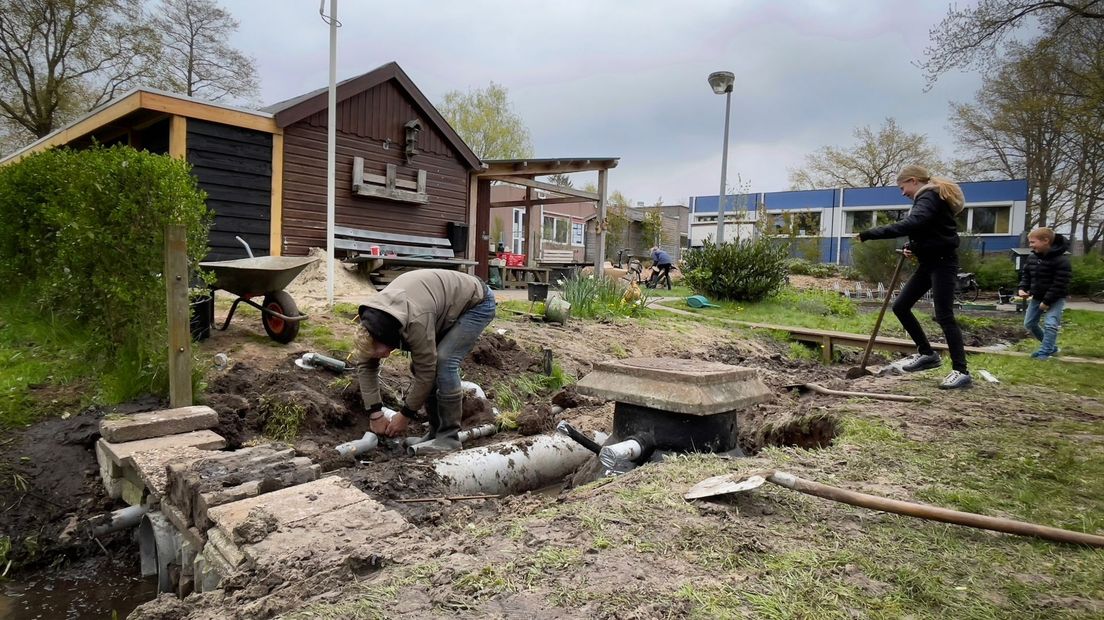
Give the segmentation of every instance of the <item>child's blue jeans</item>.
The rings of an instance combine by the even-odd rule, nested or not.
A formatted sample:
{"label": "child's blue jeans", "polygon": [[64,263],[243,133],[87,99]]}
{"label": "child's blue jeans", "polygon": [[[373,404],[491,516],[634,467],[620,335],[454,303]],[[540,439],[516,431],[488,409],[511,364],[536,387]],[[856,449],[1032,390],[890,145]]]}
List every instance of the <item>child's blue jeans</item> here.
{"label": "child's blue jeans", "polygon": [[[1058,299],[1044,312],[1040,307],[1040,301],[1033,298],[1029,302],[1025,312],[1024,326],[1037,339],[1041,341],[1039,352],[1050,356],[1057,351],[1056,341],[1061,322],[1062,313],[1066,302],[1065,298]],[[1040,319],[1044,326],[1040,329]]]}

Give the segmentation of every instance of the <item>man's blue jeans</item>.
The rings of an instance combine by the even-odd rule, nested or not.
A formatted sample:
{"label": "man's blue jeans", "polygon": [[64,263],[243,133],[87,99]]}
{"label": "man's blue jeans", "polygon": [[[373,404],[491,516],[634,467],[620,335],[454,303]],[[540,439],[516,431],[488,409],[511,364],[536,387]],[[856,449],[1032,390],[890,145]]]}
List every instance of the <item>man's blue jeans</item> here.
{"label": "man's blue jeans", "polygon": [[[1044,312],[1040,307],[1040,301],[1033,298],[1029,302],[1025,312],[1024,326],[1037,339],[1042,343],[1039,350],[1042,354],[1051,355],[1057,351],[1056,341],[1061,322],[1062,313],[1066,302],[1065,298],[1058,299]],[[1043,325],[1041,329],[1039,324],[1042,319]]]}
{"label": "man's blue jeans", "polygon": [[436,382],[438,394],[453,394],[461,391],[459,368],[462,361],[470,353],[483,330],[495,318],[496,304],[494,295],[488,286],[483,301],[461,314],[457,321],[437,345],[437,359]]}

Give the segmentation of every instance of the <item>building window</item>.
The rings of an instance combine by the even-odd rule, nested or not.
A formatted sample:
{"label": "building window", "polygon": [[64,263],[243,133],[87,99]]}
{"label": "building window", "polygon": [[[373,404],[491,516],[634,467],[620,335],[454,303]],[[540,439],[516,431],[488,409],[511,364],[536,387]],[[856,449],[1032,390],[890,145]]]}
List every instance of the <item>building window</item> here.
{"label": "building window", "polygon": [[567,245],[571,228],[569,219],[564,218],[545,216],[543,219],[542,240],[546,242],[552,242]]}
{"label": "building window", "polygon": [[969,230],[973,234],[1010,234],[1010,221],[1011,207],[976,207],[965,210],[970,212],[971,221]]}
{"label": "building window", "polygon": [[902,219],[908,214],[908,209],[893,209],[889,210],[846,211],[844,234],[857,234],[868,229],[893,223]]}
{"label": "building window", "polygon": [[572,223],[572,238],[571,242],[573,246],[584,246],[584,237],[585,225],[582,223]]}

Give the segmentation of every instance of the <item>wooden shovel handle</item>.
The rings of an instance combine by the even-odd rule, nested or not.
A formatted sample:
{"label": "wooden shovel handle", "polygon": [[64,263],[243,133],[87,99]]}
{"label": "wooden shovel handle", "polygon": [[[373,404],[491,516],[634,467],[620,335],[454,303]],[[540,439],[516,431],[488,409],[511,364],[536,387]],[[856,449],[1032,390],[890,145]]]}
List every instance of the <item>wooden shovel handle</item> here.
{"label": "wooden shovel handle", "polygon": [[1007,519],[962,512],[923,504],[894,500],[846,490],[806,480],[784,472],[776,471],[767,476],[767,480],[778,485],[811,495],[856,506],[908,516],[1025,536],[1029,536],[1062,542],[1104,547],[1104,536],[1100,536]]}
{"label": "wooden shovel handle", "polygon": [[906,257],[902,251],[892,276],[889,287],[887,291],[870,338],[867,343],[859,367],[865,369],[867,365],[871,351],[876,340],[886,310],[889,304],[890,299],[898,281],[901,270]]}
{"label": "wooden shovel handle", "polygon": [[889,401],[904,402],[915,402],[919,400],[919,397],[906,395],[887,394],[837,390],[826,388],[818,384],[812,383],[806,383],[805,386],[809,389],[821,394],[850,397],[858,397]]}

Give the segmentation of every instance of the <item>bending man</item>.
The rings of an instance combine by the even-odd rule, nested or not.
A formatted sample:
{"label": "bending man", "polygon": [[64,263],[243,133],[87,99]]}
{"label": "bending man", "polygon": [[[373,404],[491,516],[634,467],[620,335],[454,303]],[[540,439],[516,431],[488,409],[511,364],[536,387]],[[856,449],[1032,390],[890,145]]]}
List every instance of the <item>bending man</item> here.
{"label": "bending man", "polygon": [[[424,269],[405,273],[399,276],[377,295],[359,308],[360,325],[356,338],[357,370],[362,399],[369,413],[371,429],[378,434],[394,437],[405,432],[410,420],[428,421],[430,432],[419,441],[419,453],[451,452],[462,448],[458,436],[461,423],[463,394],[460,384],[459,365],[473,348],[479,336],[495,315],[495,299],[489,287],[476,277],[450,270]],[[411,355],[412,383],[406,392],[400,415],[388,420],[383,413],[378,379],[381,360],[398,348],[408,350]],[[424,405],[427,413],[426,419],[418,414]]]}

